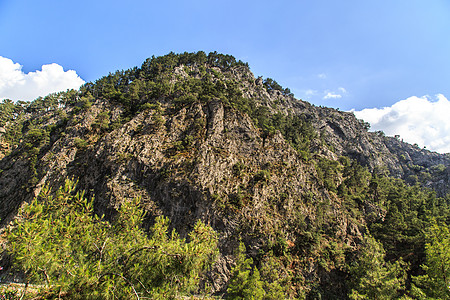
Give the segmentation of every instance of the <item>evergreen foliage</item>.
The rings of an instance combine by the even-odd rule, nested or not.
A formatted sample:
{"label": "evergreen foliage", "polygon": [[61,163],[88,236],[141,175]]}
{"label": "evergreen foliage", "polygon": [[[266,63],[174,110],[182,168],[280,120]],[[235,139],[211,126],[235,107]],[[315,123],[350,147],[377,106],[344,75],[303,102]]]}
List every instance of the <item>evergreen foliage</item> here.
{"label": "evergreen foliage", "polygon": [[263,288],[265,293],[263,300],[274,300],[290,298],[292,297],[292,271],[284,266],[282,261],[276,258],[274,254],[270,251],[265,253],[265,257],[261,263],[262,265],[260,269],[261,277],[262,282],[263,280]]}
{"label": "evergreen foliage", "polygon": [[425,274],[413,277],[413,281],[412,294],[418,299],[450,299],[450,234],[449,227],[445,224],[438,224],[434,219],[426,234],[426,262],[421,266],[425,273]]}
{"label": "evergreen foliage", "polygon": [[393,299],[399,297],[400,291],[404,286],[405,279],[406,275],[404,265],[400,259],[394,263],[385,262],[384,258],[385,254],[382,245],[370,236],[366,236],[362,244],[362,248],[358,258],[349,268],[350,277],[352,281],[350,285],[352,288],[349,294],[350,299],[369,299],[373,300],[382,299]]}
{"label": "evergreen foliage", "polygon": [[21,103],[15,104],[12,100],[6,99],[0,103],[0,127],[2,127],[6,126],[9,122],[13,121],[19,117],[23,112],[25,108],[25,103]]}
{"label": "evergreen foliage", "polygon": [[284,88],[274,80],[272,78],[268,78],[264,80],[263,84],[268,91],[277,90],[275,91],[280,91],[283,95],[288,96],[293,96],[293,92],[292,94],[289,88]]}
{"label": "evergreen foliage", "polygon": [[48,187],[44,187],[39,196],[20,210],[17,220],[8,233],[9,249],[17,265],[23,269],[31,282],[45,284],[46,295],[64,295],[71,299],[139,299],[147,297],[154,299],[170,299],[196,290],[201,274],[212,262],[217,252],[217,238],[213,230],[199,221],[189,235],[188,242],[180,238],[175,231],[168,232],[169,219],[162,217],[158,217],[148,236],[140,227],[144,215],[138,200],[122,204],[117,218],[111,224],[93,213],[93,201],[89,201],[82,192],[77,192],[75,183],[68,179],[64,185],[53,195]]}
{"label": "evergreen foliage", "polygon": [[252,269],[253,262],[252,258],[246,258],[245,250],[246,251],[244,243],[241,241],[238,249],[236,253],[237,258],[236,261],[236,265],[232,268],[231,272],[232,276],[228,288],[228,296],[230,299],[243,300],[251,299],[252,300],[259,300],[263,299],[265,293],[263,287],[263,283],[260,278],[260,274],[258,269],[254,265]]}
{"label": "evergreen foliage", "polygon": [[22,136],[22,129],[23,125],[22,118],[27,104],[23,102],[15,103],[8,99],[4,99],[0,104],[0,127],[6,131],[1,134],[0,142],[2,140],[7,143],[11,146],[18,144]]}

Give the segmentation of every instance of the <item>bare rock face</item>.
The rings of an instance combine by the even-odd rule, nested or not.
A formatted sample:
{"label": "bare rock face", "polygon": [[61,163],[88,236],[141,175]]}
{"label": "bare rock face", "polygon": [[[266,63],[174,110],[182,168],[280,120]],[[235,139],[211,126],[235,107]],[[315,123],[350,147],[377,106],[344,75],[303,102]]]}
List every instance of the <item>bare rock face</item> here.
{"label": "bare rock face", "polygon": [[448,176],[450,164],[450,156],[446,154],[438,154],[401,141],[397,138],[384,136],[384,132],[368,132],[369,124],[355,118],[353,113],[340,111],[332,108],[316,107],[302,101],[294,100],[292,107],[296,113],[304,115],[314,126],[333,154],[325,155],[330,158],[342,156],[346,156],[356,160],[361,164],[368,167],[370,171],[380,171],[391,176],[403,179],[412,184],[419,182],[425,182],[425,186],[434,189],[439,196],[444,196],[448,193],[450,186],[450,180]]}

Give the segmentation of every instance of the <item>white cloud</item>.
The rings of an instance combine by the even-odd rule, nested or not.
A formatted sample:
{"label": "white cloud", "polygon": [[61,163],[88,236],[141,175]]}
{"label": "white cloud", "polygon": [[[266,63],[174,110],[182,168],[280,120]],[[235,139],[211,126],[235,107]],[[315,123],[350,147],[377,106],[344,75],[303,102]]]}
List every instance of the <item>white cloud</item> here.
{"label": "white cloud", "polygon": [[344,88],[342,87],[337,88],[338,92],[331,92],[327,90],[328,91],[324,91],[324,95],[323,99],[325,100],[330,99],[337,99],[342,98],[344,94],[347,94],[347,90]]}
{"label": "white cloud", "polygon": [[438,94],[435,101],[426,96],[422,97],[411,97],[393,104],[391,107],[364,109],[360,111],[354,111],[357,118],[362,119],[370,123],[372,130],[382,130],[389,136],[399,135],[405,141],[412,144],[416,143],[421,147],[425,146],[430,150],[442,153],[450,153],[450,102],[444,95]]}
{"label": "white cloud", "polygon": [[305,91],[305,95],[308,96],[312,96],[317,94],[318,92],[315,90],[309,89]]}
{"label": "white cloud", "polygon": [[336,93],[328,92],[327,93],[327,94],[322,98],[326,100],[327,99],[335,99],[342,98],[342,95]]}
{"label": "white cloud", "polygon": [[62,91],[69,89],[77,89],[85,82],[72,70],[64,71],[63,67],[55,63],[51,64],[43,65],[41,70],[38,70],[34,72],[24,73],[20,64],[14,62],[10,59],[0,56],[0,100],[8,98],[15,101],[18,100],[23,100],[30,101],[40,96],[44,96],[50,93]]}
{"label": "white cloud", "polygon": [[338,89],[340,92],[345,94],[346,92],[347,94],[347,90],[345,88],[341,87],[338,88]]}
{"label": "white cloud", "polygon": [[328,76],[324,73],[321,73],[316,76],[321,79],[326,79],[327,77]]}

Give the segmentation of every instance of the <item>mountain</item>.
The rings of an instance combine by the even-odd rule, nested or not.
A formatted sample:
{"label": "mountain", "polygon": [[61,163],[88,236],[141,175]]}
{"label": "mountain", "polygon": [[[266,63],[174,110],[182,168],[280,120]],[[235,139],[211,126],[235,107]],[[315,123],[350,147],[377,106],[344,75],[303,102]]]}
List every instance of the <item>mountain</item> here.
{"label": "mountain", "polygon": [[[389,292],[398,296],[409,293],[413,277],[424,273],[420,267],[425,261],[425,230],[432,218],[448,223],[450,156],[431,152],[386,136],[381,132],[369,132],[369,125],[348,112],[313,105],[298,99],[272,79],[255,78],[248,65],[229,55],[196,52],[149,58],[138,68],[112,73],[75,91],[52,94],[29,103],[2,102],[0,122],[0,217],[4,227],[12,220],[23,203],[32,201],[46,185],[55,191],[68,178],[78,179],[78,188],[94,199],[94,212],[110,220],[115,218],[122,203],[139,196],[146,212],[143,227],[149,229],[157,216],[169,216],[171,227],[185,237],[199,219],[211,226],[219,235],[220,255],[202,281],[214,294],[225,295],[230,282],[240,241],[244,242],[247,254],[260,271],[267,295],[282,293],[285,297],[343,299],[371,289],[362,284],[364,278],[370,278],[369,267],[360,270],[367,256],[382,258],[369,264],[386,271],[385,277],[372,279],[374,285],[390,276],[398,281],[398,287]],[[394,266],[403,268],[401,273],[392,271]]]}

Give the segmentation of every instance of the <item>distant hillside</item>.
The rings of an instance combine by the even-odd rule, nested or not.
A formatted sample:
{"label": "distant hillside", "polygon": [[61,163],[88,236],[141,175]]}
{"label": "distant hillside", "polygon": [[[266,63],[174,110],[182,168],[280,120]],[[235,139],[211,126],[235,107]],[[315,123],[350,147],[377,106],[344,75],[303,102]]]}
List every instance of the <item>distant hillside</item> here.
{"label": "distant hillside", "polygon": [[[220,255],[210,271],[202,277],[203,292],[226,296],[240,239],[245,243],[247,255],[259,271],[267,299],[277,299],[282,293],[286,298],[329,299],[354,299],[366,293],[369,298],[371,289],[385,291],[388,299],[411,294],[412,276],[424,274],[426,231],[432,219],[448,224],[450,157],[413,146],[379,132],[368,132],[369,125],[348,112],[313,105],[298,99],[272,79],[255,78],[248,65],[229,55],[198,52],[148,58],[140,67],[109,74],[74,91],[48,95],[29,103],[4,102],[0,104],[0,218],[4,225],[13,219],[21,205],[38,195],[44,185],[57,189],[68,178],[75,178],[88,197],[94,197],[94,212],[112,220],[123,202],[140,196],[146,214],[143,227],[149,229],[158,215],[168,216],[172,226],[184,237],[199,219],[208,224],[219,234]],[[385,271],[384,277],[370,273],[373,268]],[[383,286],[388,280],[396,279],[392,287]]]}

